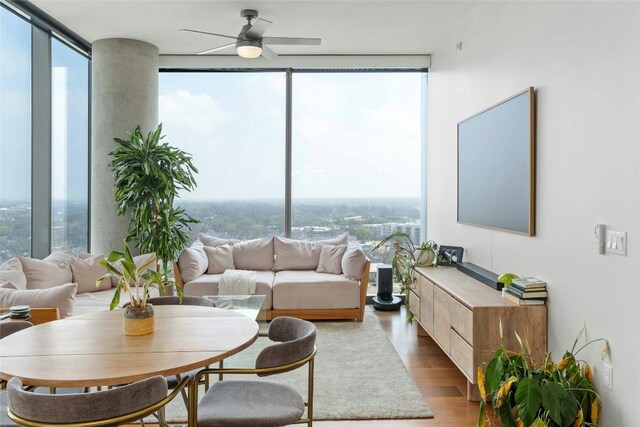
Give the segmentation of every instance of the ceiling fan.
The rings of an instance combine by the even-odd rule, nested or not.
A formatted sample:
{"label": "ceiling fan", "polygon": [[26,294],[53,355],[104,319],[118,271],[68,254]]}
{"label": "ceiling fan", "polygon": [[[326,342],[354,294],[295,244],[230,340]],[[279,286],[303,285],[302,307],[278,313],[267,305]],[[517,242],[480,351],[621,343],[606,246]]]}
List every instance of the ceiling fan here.
{"label": "ceiling fan", "polygon": [[238,36],[234,36],[189,29],[179,29],[183,31],[230,38],[235,40],[234,42],[196,53],[199,55],[204,55],[235,46],[237,54],[241,57],[246,58],[256,58],[262,56],[267,59],[275,59],[278,55],[266,45],[321,45],[321,38],[315,38],[272,37],[262,37],[273,22],[258,17],[258,11],[251,9],[245,9],[240,12],[242,17],[247,19],[247,23],[242,28]]}

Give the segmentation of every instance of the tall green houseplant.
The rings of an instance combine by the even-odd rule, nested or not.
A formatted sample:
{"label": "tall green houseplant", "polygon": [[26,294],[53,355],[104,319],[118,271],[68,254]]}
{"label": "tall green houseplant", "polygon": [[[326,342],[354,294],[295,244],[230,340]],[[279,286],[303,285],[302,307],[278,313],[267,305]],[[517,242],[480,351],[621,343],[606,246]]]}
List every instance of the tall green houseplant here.
{"label": "tall green houseplant", "polygon": [[189,238],[186,232],[196,220],[187,214],[183,208],[173,205],[180,190],[192,191],[197,185],[194,175],[197,171],[190,154],[162,142],[162,123],[154,132],[150,132],[145,139],[138,125],[128,140],[113,139],[121,146],[109,154],[113,157],[109,165],[115,177],[114,189],[118,215],[131,214],[126,241],[135,241],[141,253],[155,252],[160,261],[163,277],[167,279],[168,267],[177,257],[181,249],[188,244]]}

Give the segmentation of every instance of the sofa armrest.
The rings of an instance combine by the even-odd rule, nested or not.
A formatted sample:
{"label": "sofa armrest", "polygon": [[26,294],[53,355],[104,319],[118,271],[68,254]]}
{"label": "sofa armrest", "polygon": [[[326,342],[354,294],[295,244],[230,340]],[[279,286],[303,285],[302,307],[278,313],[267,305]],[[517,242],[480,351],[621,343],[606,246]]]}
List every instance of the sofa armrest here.
{"label": "sofa armrest", "polygon": [[371,262],[368,259],[364,267],[362,276],[360,280],[360,308],[359,306],[360,311],[359,315],[357,319],[358,322],[362,322],[364,317],[364,312],[366,301],[367,292],[369,276],[370,266]]}
{"label": "sofa armrest", "polygon": [[173,263],[174,280],[181,289],[184,289],[184,284],[179,268],[177,261]]}

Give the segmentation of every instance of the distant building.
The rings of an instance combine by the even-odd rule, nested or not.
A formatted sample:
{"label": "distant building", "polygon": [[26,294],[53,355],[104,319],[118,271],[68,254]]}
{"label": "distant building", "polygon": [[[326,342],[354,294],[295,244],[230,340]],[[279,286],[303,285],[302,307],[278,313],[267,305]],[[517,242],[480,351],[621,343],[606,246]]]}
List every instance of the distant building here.
{"label": "distant building", "polygon": [[363,224],[362,226],[372,230],[374,240],[380,240],[389,235],[396,232],[402,232],[407,233],[414,244],[418,245],[421,241],[421,231],[420,224],[415,222],[409,223],[394,223],[372,224]]}

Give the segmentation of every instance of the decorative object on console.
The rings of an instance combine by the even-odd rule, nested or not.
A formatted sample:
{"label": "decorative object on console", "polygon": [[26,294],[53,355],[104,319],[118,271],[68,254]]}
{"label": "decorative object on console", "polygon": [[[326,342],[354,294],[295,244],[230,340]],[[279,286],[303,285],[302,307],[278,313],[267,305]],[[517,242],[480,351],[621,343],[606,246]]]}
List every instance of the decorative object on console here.
{"label": "decorative object on console", "polygon": [[114,176],[115,199],[118,216],[129,212],[131,216],[128,232],[127,241],[135,240],[141,253],[155,252],[161,264],[163,279],[167,280],[169,271],[168,267],[178,256],[181,250],[188,245],[189,239],[185,230],[198,221],[187,214],[183,208],[174,205],[174,200],[179,191],[192,191],[197,185],[193,174],[198,172],[192,161],[191,155],[165,143],[161,143],[162,124],[145,138],[138,125],[128,140],[113,139],[121,146],[109,154],[114,158],[109,164]]}
{"label": "decorative object on console", "polygon": [[526,277],[528,278],[514,279],[509,287],[503,290],[503,297],[506,299],[519,305],[540,305],[544,304],[548,296],[547,288],[545,282],[532,277]]}
{"label": "decorative object on console", "polygon": [[[121,291],[128,292],[130,300],[130,305],[125,307],[123,321],[123,334],[128,335],[143,335],[153,332],[154,325],[153,318],[153,310],[147,302],[149,295],[149,287],[154,285],[160,289],[168,285],[174,285],[176,282],[163,280],[163,274],[149,268],[156,263],[155,256],[139,267],[135,263],[125,240],[124,245],[124,252],[112,251],[108,257],[98,262],[109,272],[96,280],[96,288],[104,281],[113,278],[117,279],[116,289],[110,305],[110,310],[114,309],[120,302]],[[178,297],[182,298],[182,289],[176,285]]]}
{"label": "decorative object on console", "polygon": [[442,260],[437,265],[449,266],[453,266],[460,262],[462,262],[464,250],[462,247],[454,246],[449,246],[441,245],[438,253]]}
{"label": "decorative object on console", "polygon": [[[591,340],[576,350],[577,344],[584,331],[584,327],[575,341],[571,350],[566,352],[558,363],[554,363],[550,354],[536,364],[531,355],[528,345],[515,333],[516,337],[520,343],[520,351],[516,353],[510,352],[502,344],[489,362],[478,367],[478,387],[481,399],[478,427],[487,426],[486,398],[490,396],[495,415],[504,426],[596,426],[598,422],[601,400],[595,388],[592,370],[587,362],[575,359],[581,350],[594,342],[605,341],[602,357],[608,354],[609,348],[607,340],[603,338]],[[502,323],[500,323],[500,335],[502,339]]]}
{"label": "decorative object on console", "polygon": [[[414,271],[416,267],[434,265],[438,265],[443,259],[439,254],[439,246],[435,241],[431,240],[424,242],[417,247],[412,241],[408,233],[401,232],[395,232],[384,238],[372,249],[374,251],[386,245],[389,241],[393,240],[392,247],[394,254],[391,262],[392,270],[397,281],[401,283],[401,293],[405,295],[405,304],[408,308],[410,304],[410,291],[415,288],[415,280]],[[413,319],[413,315],[411,311],[407,321],[411,323]]]}

